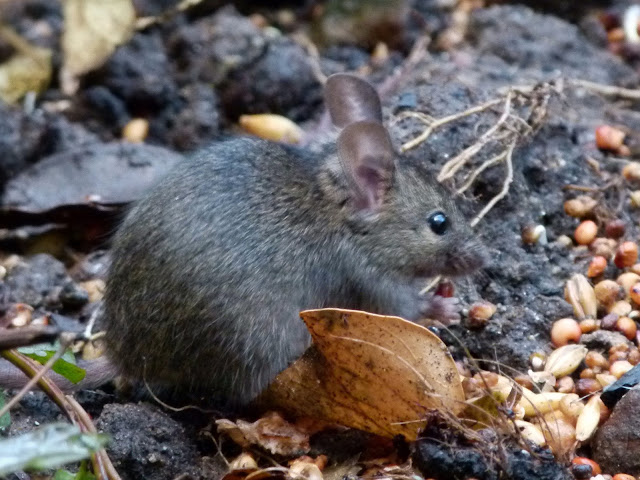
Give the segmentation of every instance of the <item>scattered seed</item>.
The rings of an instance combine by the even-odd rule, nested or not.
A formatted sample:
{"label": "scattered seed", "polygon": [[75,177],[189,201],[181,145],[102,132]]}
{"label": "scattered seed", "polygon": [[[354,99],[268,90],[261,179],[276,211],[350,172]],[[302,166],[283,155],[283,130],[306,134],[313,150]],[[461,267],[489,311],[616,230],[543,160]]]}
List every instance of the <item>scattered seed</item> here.
{"label": "scattered seed", "polygon": [[601,469],[599,465],[594,461],[588,458],[584,457],[576,457],[572,460],[572,464],[584,464],[589,465],[592,467],[593,475],[597,475],[601,473]]}
{"label": "scattered seed", "polygon": [[598,277],[603,273],[607,265],[607,261],[605,257],[601,256],[596,256],[592,258],[587,271],[587,276],[590,278]]}
{"label": "scattered seed", "polygon": [[640,182],[640,162],[630,162],[622,169],[622,174],[627,181],[634,183]]}
{"label": "scattered seed", "polygon": [[603,388],[598,381],[594,378],[580,378],[576,383],[576,393],[582,397],[588,395],[593,394],[601,390]]}
{"label": "scattered seed", "polygon": [[588,245],[596,238],[598,229],[596,223],[591,220],[585,220],[579,224],[574,233],[574,238],[577,243],[581,245]]}
{"label": "scattered seed", "polygon": [[609,369],[609,363],[603,354],[595,351],[589,351],[586,355],[584,360],[586,365],[590,368],[599,367],[603,369]]}
{"label": "scattered seed", "polygon": [[600,328],[599,321],[595,319],[585,319],[581,321],[580,320],[579,325],[583,334],[588,333],[590,333],[599,329]]}
{"label": "scattered seed", "polygon": [[[562,346],[553,351],[549,356],[545,365],[544,371],[552,374],[557,378],[569,375],[575,371],[588,353],[588,349],[583,345],[570,344]],[[568,319],[572,321],[571,328],[576,329],[582,333],[574,319]],[[553,326],[552,328],[552,339],[553,337]]]}
{"label": "scattered seed", "polygon": [[124,127],[122,131],[122,138],[130,142],[135,143],[142,143],[147,138],[149,131],[149,123],[146,119],[140,118],[134,118],[127,123]]}
{"label": "scattered seed", "polygon": [[568,376],[560,377],[556,382],[555,388],[557,392],[564,393],[571,393],[575,392],[575,383],[572,377]]}
{"label": "scattered seed", "polygon": [[615,314],[619,316],[628,316],[632,310],[632,308],[628,301],[621,300],[614,303],[608,312]]}
{"label": "scattered seed", "polygon": [[611,365],[609,370],[611,374],[617,378],[619,378],[634,367],[632,364],[626,360],[617,360],[619,361],[614,361]]}
{"label": "scattered seed", "polygon": [[598,256],[602,256],[608,260],[612,259],[617,247],[617,242],[611,238],[597,237],[589,246],[589,248],[593,254]]}
{"label": "scattered seed", "polygon": [[614,259],[614,263],[618,268],[622,268],[629,267],[633,265],[637,262],[638,256],[638,247],[636,243],[630,241],[626,241],[621,244],[618,248],[615,255]]}
{"label": "scattered seed", "polygon": [[615,329],[623,334],[627,338],[632,341],[635,337],[637,332],[637,326],[634,320],[628,317],[624,316],[618,319],[616,323]]}
{"label": "scattered seed", "polygon": [[608,280],[603,280],[597,283],[594,288],[594,291],[598,304],[606,308],[612,306],[616,300],[618,300],[620,293],[620,285],[614,281],[607,279]]}
{"label": "scattered seed", "polygon": [[579,340],[582,332],[577,321],[571,318],[564,318],[553,323],[551,330],[551,342],[557,347],[565,346],[571,342],[577,343]]}
{"label": "scattered seed", "polygon": [[597,201],[591,197],[584,195],[565,201],[564,206],[565,213],[572,217],[577,218],[583,218],[591,214],[594,209],[597,205]]}
{"label": "scattered seed", "polygon": [[596,138],[596,144],[599,149],[610,151],[617,152],[623,144],[626,135],[622,130],[608,125],[602,125],[597,127],[595,132]]}
{"label": "scattered seed", "polygon": [[618,239],[624,236],[626,229],[626,225],[624,221],[620,219],[615,219],[610,221],[606,224],[605,231],[606,236],[613,239]]}

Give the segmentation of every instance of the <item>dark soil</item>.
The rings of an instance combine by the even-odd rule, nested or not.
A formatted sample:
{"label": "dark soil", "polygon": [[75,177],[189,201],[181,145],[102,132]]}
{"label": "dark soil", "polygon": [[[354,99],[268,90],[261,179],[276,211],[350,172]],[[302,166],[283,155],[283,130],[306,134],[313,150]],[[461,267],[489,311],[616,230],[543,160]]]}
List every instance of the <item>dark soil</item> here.
{"label": "dark soil", "polygon": [[[0,216],[0,227],[21,225],[19,230],[2,231],[3,253],[35,254],[11,270],[2,284],[3,309],[18,301],[42,310],[60,312],[84,322],[96,305],[88,305],[76,287],[77,282],[104,277],[110,232],[121,210],[110,211],[110,225],[96,233],[93,222],[79,222],[84,242],[66,233],[51,243],[51,222],[73,224],[70,208],[92,195],[115,206],[134,199],[183,154],[211,141],[237,133],[236,122],[240,114],[269,112],[283,114],[313,132],[321,115],[321,89],[310,54],[286,33],[296,29],[279,21],[280,2],[240,2],[238,10],[207,3],[138,33],[101,68],[83,78],[79,94],[66,99],[55,82],[30,112],[0,104],[0,185],[6,217]],[[555,320],[572,314],[563,297],[564,282],[576,271],[583,271],[588,258],[554,241],[572,232],[578,222],[563,213],[563,201],[578,193],[563,189],[567,185],[602,186],[621,169],[620,160],[595,148],[594,129],[600,124],[620,124],[631,132],[640,132],[639,102],[602,97],[581,88],[567,87],[558,94],[552,87],[544,125],[516,148],[513,159],[514,177],[508,193],[475,228],[490,248],[491,264],[471,278],[456,281],[457,293],[467,305],[481,297],[499,307],[485,328],[469,330],[464,323],[441,333],[457,358],[464,358],[463,345],[476,358],[494,360],[526,372],[531,352],[549,350],[549,326]],[[401,77],[383,103],[388,120],[407,108],[439,117],[458,112],[500,95],[505,87],[575,79],[636,88],[640,81],[633,57],[617,56],[606,49],[606,35],[595,15],[605,7],[620,13],[629,2],[591,2],[572,10],[563,6],[573,2],[524,2],[542,8],[538,13],[519,3],[488,7],[474,11],[463,43],[443,52],[434,40],[429,54]],[[102,391],[78,396],[100,428],[114,436],[108,450],[123,479],[219,478],[223,470],[214,443],[198,434],[208,421],[203,416],[173,415],[147,403],[137,404]],[[450,12],[431,0],[414,0],[402,40],[384,64],[369,66],[369,49],[353,45],[331,44],[320,46],[318,63],[324,74],[366,67],[372,80],[382,83],[404,59],[422,27],[435,37],[451,23]],[[478,128],[487,129],[501,114],[498,108],[485,114],[471,116],[436,131],[427,142],[405,154],[424,160],[437,172],[446,161],[476,141]],[[58,37],[63,25],[58,3],[47,0],[16,0],[7,7],[6,20],[29,40],[55,49],[55,66],[60,64]],[[15,411],[11,434],[57,418],[60,413],[37,392],[27,397]],[[504,166],[486,170],[468,192],[465,206],[472,215],[503,188]],[[118,143],[123,125],[136,116],[150,120],[150,133],[144,146],[126,146]],[[425,126],[415,120],[404,120],[389,127],[397,147],[420,133]],[[522,225],[544,224],[550,242],[546,245],[523,245],[520,235]],[[617,210],[619,196],[614,192],[601,195],[610,212],[628,221],[627,237],[635,239],[637,222]],[[312,21],[310,1],[287,6],[301,25]],[[157,13],[174,2],[141,0],[134,3],[143,14]],[[283,33],[257,27],[247,15],[258,11]],[[86,258],[76,251],[89,245],[95,250]],[[70,103],[66,109],[53,108],[62,98]],[[354,442],[354,455],[364,442]],[[95,205],[85,214],[96,215]],[[471,469],[460,475],[476,476]]]}

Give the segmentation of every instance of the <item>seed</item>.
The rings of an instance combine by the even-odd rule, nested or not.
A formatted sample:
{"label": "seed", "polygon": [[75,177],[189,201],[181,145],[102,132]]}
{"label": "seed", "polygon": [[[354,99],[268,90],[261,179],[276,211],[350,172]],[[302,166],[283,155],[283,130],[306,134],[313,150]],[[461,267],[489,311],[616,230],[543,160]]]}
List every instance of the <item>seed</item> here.
{"label": "seed", "polygon": [[477,380],[480,384],[489,388],[493,388],[498,384],[499,380],[499,375],[493,372],[484,371],[474,374],[473,378]]}
{"label": "seed", "polygon": [[616,377],[610,374],[601,373],[596,375],[596,380],[600,383],[603,388],[616,381],[617,379]]}
{"label": "seed", "polygon": [[613,313],[619,316],[628,316],[632,310],[631,305],[627,301],[621,300],[614,303],[610,308],[609,313]]}
{"label": "seed", "polygon": [[619,378],[634,367],[632,364],[626,360],[619,360],[612,363],[609,370],[611,374],[618,378]]}
{"label": "seed", "polygon": [[245,452],[241,454],[229,463],[229,468],[231,471],[236,470],[253,469],[257,469],[258,467],[257,463],[251,454]]}
{"label": "seed", "polygon": [[543,370],[546,360],[546,355],[541,352],[533,352],[529,358],[529,362],[533,371],[539,371]]}
{"label": "seed", "polygon": [[564,318],[553,323],[550,334],[552,343],[557,347],[560,347],[568,344],[571,342],[578,342],[582,333],[577,321],[571,318]]}
{"label": "seed", "polygon": [[580,320],[579,325],[583,334],[586,333],[590,333],[599,329],[600,328],[599,323],[597,320],[593,319],[585,319],[581,321]]}
{"label": "seed", "polygon": [[477,328],[484,327],[493,314],[496,312],[497,307],[493,304],[489,302],[485,301],[480,301],[474,303],[469,310],[469,326]]}
{"label": "seed", "polygon": [[585,464],[591,466],[592,468],[593,475],[597,475],[601,473],[601,469],[599,465],[594,461],[588,458],[584,457],[576,457],[572,460],[572,464]]}
{"label": "seed", "polygon": [[629,267],[635,264],[638,258],[638,247],[636,243],[630,241],[626,241],[621,244],[618,248],[615,255],[614,260],[614,264],[619,268]]}
{"label": "seed", "polygon": [[586,355],[584,360],[586,365],[590,368],[599,367],[603,369],[609,369],[609,363],[607,359],[601,353],[594,351],[589,351]]}
{"label": "seed", "polygon": [[[587,402],[583,410],[577,420],[576,427],[576,439],[579,441],[587,441],[595,432],[600,420],[600,407],[599,403],[601,402],[599,395],[593,395]],[[597,474],[601,473],[600,467],[594,461],[594,474],[597,470]]]}
{"label": "seed", "polygon": [[616,281],[619,285],[623,287],[623,289],[625,296],[630,296],[631,289],[635,284],[640,283],[640,275],[632,272],[625,272],[618,276]]}
{"label": "seed", "polygon": [[628,358],[628,354],[627,352],[619,351],[615,351],[609,355],[609,361],[610,365],[617,361],[622,361],[622,360],[626,361]]}
{"label": "seed", "polygon": [[579,224],[574,233],[574,238],[578,244],[583,245],[588,245],[596,238],[598,229],[597,225],[591,220],[585,220]]}
{"label": "seed", "polygon": [[22,327],[27,325],[32,322],[33,307],[27,304],[21,303],[11,304],[6,314],[6,318],[11,320],[10,321],[11,326],[16,327]]}
{"label": "seed", "polygon": [[551,450],[557,455],[563,456],[566,455],[575,448],[575,428],[572,422],[564,416],[560,411],[558,415],[546,415],[540,422],[540,427]]}
{"label": "seed", "polygon": [[602,125],[597,127],[595,133],[597,147],[602,150],[613,151],[617,151],[623,144],[624,139],[626,135],[622,130],[608,125]]}
{"label": "seed", "polygon": [[560,245],[567,248],[573,246],[573,242],[571,238],[566,235],[560,235],[560,236],[556,238],[556,242]]}
{"label": "seed", "polygon": [[450,280],[444,280],[439,283],[435,290],[434,294],[446,298],[450,298],[454,296],[455,292],[455,288],[453,284]]}
{"label": "seed", "polygon": [[559,407],[560,409],[567,417],[571,418],[576,419],[582,411],[584,407],[584,403],[581,402],[579,396],[574,393],[570,393],[564,397],[560,400]]}
{"label": "seed", "polygon": [[586,368],[581,371],[579,375],[581,379],[594,379],[596,375],[596,373],[593,368]]}
{"label": "seed", "polygon": [[546,229],[543,225],[535,225],[529,224],[522,227],[521,232],[521,239],[524,244],[535,244],[546,245],[548,242],[547,236]]}
{"label": "seed", "polygon": [[520,403],[525,408],[525,414],[527,417],[531,417],[547,413],[559,407],[559,403],[567,394],[556,392],[551,392],[535,393],[530,390],[523,388]]}
{"label": "seed", "polygon": [[534,385],[531,379],[528,375],[526,375],[520,374],[522,375],[517,375],[514,379],[515,382],[521,386],[530,389],[534,388]]}
{"label": "seed", "polygon": [[625,233],[626,229],[626,225],[624,221],[620,219],[615,219],[610,221],[606,224],[605,231],[606,236],[610,238],[617,239],[621,238]]}
{"label": "seed", "polygon": [[626,360],[634,366],[640,363],[640,351],[636,348],[635,348],[630,351]]}
{"label": "seed", "polygon": [[584,195],[565,201],[564,206],[565,213],[570,216],[576,218],[583,218],[591,213],[597,205],[597,201],[591,197]]}
{"label": "seed", "polygon": [[556,391],[563,393],[573,393],[575,390],[575,383],[573,379],[569,376],[565,376],[560,378],[556,382],[556,386],[555,384]]}
{"label": "seed", "polygon": [[[624,316],[620,317],[616,323],[615,329],[623,334],[627,339],[632,340],[635,338],[637,331],[637,326],[634,320],[628,317]],[[640,283],[638,286],[640,287]]]}
{"label": "seed", "polygon": [[640,263],[637,263],[633,265],[629,268],[630,273],[631,272],[640,275]]}
{"label": "seed", "polygon": [[592,258],[587,271],[587,277],[592,278],[600,276],[605,270],[607,265],[607,261],[605,257],[601,256],[596,256]]}
{"label": "seed", "polygon": [[598,304],[604,307],[608,307],[614,304],[615,301],[619,298],[620,292],[620,288],[619,284],[612,280],[607,280],[599,281],[594,287],[594,291]]}
{"label": "seed", "polygon": [[239,119],[239,124],[245,131],[264,139],[292,144],[296,144],[300,142],[304,134],[301,128],[289,119],[283,116],[275,114],[254,114],[250,115],[241,115]]}
{"label": "seed", "polygon": [[603,388],[598,381],[594,378],[580,378],[576,383],[576,393],[581,397],[592,394],[601,390]]}
{"label": "seed", "polygon": [[597,237],[589,246],[589,248],[592,253],[597,256],[602,256],[608,260],[612,259],[617,247],[617,241],[610,238],[601,237]]}
{"label": "seed", "polygon": [[596,317],[597,313],[597,301],[593,286],[589,282],[585,276],[580,274],[574,274],[565,285],[565,300],[571,304],[573,308],[576,317],[581,320],[586,317]]}
{"label": "seed", "polygon": [[587,349],[584,345],[571,344],[562,346],[553,351],[549,356],[545,365],[544,371],[552,374],[557,378],[572,374],[578,367],[589,351]]}
{"label": "seed", "polygon": [[626,343],[620,343],[615,345],[611,346],[608,352],[610,355],[617,352],[622,352],[626,354],[628,354],[630,350],[630,346]]}
{"label": "seed", "polygon": [[636,477],[633,476],[628,474],[622,473],[621,473],[614,475],[612,478],[612,480],[636,480]]}
{"label": "seed", "polygon": [[632,191],[630,194],[630,202],[632,207],[635,208],[640,208],[640,190],[635,190],[637,191]]}
{"label": "seed", "polygon": [[546,442],[545,438],[540,428],[533,424],[522,420],[515,420],[515,425],[516,425],[521,436],[525,439],[535,444],[541,446],[545,446]]}
{"label": "seed", "polygon": [[640,283],[637,283],[633,285],[629,291],[629,295],[631,299],[636,305],[640,305]]}
{"label": "seed", "polygon": [[149,129],[149,124],[148,120],[141,118],[134,118],[127,123],[124,127],[122,131],[122,135],[123,139],[133,143],[140,143],[144,141],[148,135]]}
{"label": "seed", "polygon": [[627,181],[634,183],[640,182],[640,163],[636,162],[630,162],[622,169],[622,174]]}

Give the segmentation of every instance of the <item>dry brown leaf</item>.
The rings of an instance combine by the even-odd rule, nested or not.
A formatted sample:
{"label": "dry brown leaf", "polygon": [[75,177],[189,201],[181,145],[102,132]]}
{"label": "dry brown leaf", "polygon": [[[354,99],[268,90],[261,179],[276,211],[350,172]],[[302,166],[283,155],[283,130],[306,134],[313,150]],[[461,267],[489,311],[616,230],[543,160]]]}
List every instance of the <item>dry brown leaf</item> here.
{"label": "dry brown leaf", "polygon": [[0,66],[0,99],[7,103],[13,103],[18,101],[29,92],[39,93],[45,90],[49,84],[52,73],[52,51],[49,49],[37,47],[28,43],[8,27],[0,26],[0,36],[15,49],[16,53]]}
{"label": "dry brown leaf", "polygon": [[64,13],[65,27],[62,38],[62,44],[64,55],[64,61],[62,71],[63,86],[67,94],[72,92],[77,77],[100,67],[111,55],[117,46],[122,44],[129,40],[133,34],[136,17],[132,0],[64,0]]}
{"label": "dry brown leaf", "polygon": [[306,310],[300,314],[311,333],[314,344],[301,359],[279,375],[263,397],[263,401],[280,407],[297,415],[310,416],[390,437],[400,434],[413,441],[424,425],[428,409],[436,409],[456,415],[464,409],[464,395],[457,368],[444,343],[426,328],[400,318],[377,315],[363,312],[337,309]]}
{"label": "dry brown leaf", "polygon": [[224,419],[216,420],[218,431],[226,434],[237,444],[245,448],[251,445],[257,445],[274,454],[289,456],[308,452],[310,448],[308,434],[287,421],[279,414],[275,412],[270,412],[255,422],[251,423],[241,420],[234,422]]}

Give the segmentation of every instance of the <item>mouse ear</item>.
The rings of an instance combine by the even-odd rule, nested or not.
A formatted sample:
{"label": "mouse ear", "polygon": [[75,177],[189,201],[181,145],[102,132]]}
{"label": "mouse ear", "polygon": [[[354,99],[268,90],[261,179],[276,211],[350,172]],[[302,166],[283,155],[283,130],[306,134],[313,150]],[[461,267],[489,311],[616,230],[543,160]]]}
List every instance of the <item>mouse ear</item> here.
{"label": "mouse ear", "polygon": [[380,99],[376,89],[368,82],[352,74],[339,73],[330,76],[326,81],[324,89],[325,102],[333,124],[342,129],[351,123],[366,120],[382,123],[382,113]]}
{"label": "mouse ear", "polygon": [[368,121],[360,121],[350,124],[342,130],[337,141],[338,153],[344,172],[351,186],[355,207],[360,210],[377,211],[381,207],[385,193],[391,184],[394,171],[394,160],[395,156],[390,137],[387,131],[380,123]]}

